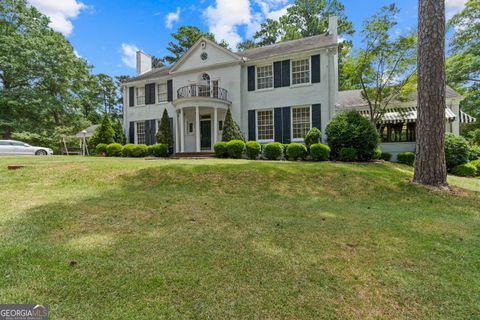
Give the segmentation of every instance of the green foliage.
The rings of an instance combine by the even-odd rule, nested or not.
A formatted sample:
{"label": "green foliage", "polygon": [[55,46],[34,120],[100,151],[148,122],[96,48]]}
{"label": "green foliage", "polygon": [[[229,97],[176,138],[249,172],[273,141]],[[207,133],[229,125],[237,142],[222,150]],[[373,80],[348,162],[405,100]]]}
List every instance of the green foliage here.
{"label": "green foliage", "polygon": [[216,157],[221,158],[227,158],[228,156],[227,146],[227,142],[223,141],[221,141],[214,144],[214,150]]}
{"label": "green foliage", "polygon": [[164,144],[154,144],[147,147],[147,155],[158,157],[167,157],[168,155],[168,146]]}
{"label": "green foliage", "polygon": [[372,158],[373,159],[377,160],[378,158],[379,160],[382,154],[382,152],[380,148],[376,148],[373,153]]}
{"label": "green foliage", "polygon": [[310,154],[313,160],[318,161],[325,161],[329,159],[330,155],[330,149],[327,145],[319,143],[315,143],[317,144],[312,144],[310,147]]}
{"label": "green foliage", "polygon": [[245,142],[242,140],[232,140],[227,143],[227,149],[228,155],[232,158],[238,159],[242,158],[243,153],[245,148]]}
{"label": "green foliage", "polygon": [[306,157],[307,153],[307,148],[304,144],[298,143],[293,143],[289,144],[285,152],[288,157],[288,159],[292,159],[294,160],[299,159],[303,159]]}
{"label": "green foliage", "polygon": [[158,143],[163,144],[164,144],[169,147],[173,145],[173,130],[170,129],[170,121],[167,110],[165,108],[161,119],[158,131],[156,135],[156,139]]}
{"label": "green foliage", "polygon": [[469,152],[469,159],[470,161],[475,160],[480,158],[480,145],[470,145]]}
{"label": "green foliage", "polygon": [[246,148],[246,152],[247,156],[251,159],[255,159],[260,155],[261,151],[261,146],[259,142],[255,141],[248,141],[245,146]]}
{"label": "green foliage", "polygon": [[339,158],[341,161],[352,162],[357,160],[358,158],[358,153],[356,149],[355,148],[347,147],[348,148],[344,148],[340,149],[340,154]]}
{"label": "green foliage", "polygon": [[469,164],[474,165],[477,169],[477,175],[480,175],[480,157],[479,159],[469,162]]}
{"label": "green foliage", "polygon": [[127,144],[123,147],[122,152],[122,156],[127,157],[144,157],[147,155],[148,147],[144,144]]}
{"label": "green foliage", "polygon": [[467,137],[470,143],[475,145],[479,145],[480,147],[480,128],[478,129],[476,129],[469,132]]}
{"label": "green foliage", "polygon": [[343,148],[353,148],[357,150],[358,160],[370,160],[379,144],[379,137],[378,132],[374,125],[367,119],[355,111],[338,113],[329,123],[326,129],[326,133],[328,140],[328,144],[331,149],[331,154],[333,158],[338,158],[340,155],[340,150]]}
{"label": "green foliage", "polygon": [[467,141],[464,137],[456,135],[452,133],[446,133],[445,138],[445,154],[447,169],[451,169],[456,166],[469,162],[470,149],[469,145]]}
{"label": "green foliage", "polygon": [[264,146],[264,155],[267,159],[272,160],[276,160],[282,157],[284,152],[284,147],[281,143],[277,142],[272,142],[265,145]]}
{"label": "green foliage", "polygon": [[380,158],[382,160],[387,161],[391,161],[392,155],[391,153],[386,152],[382,152]]}
{"label": "green foliage", "polygon": [[103,156],[107,154],[107,147],[108,145],[104,143],[100,143],[96,145],[95,149],[97,154],[99,155],[103,155]]}
{"label": "green foliage", "polygon": [[415,153],[411,152],[402,152],[397,155],[397,161],[400,163],[405,164],[411,166],[413,166],[415,159]]}
{"label": "green foliage", "polygon": [[96,145],[100,143],[110,144],[116,141],[114,140],[115,132],[112,126],[111,121],[109,115],[105,115],[102,120],[101,124],[97,127],[91,137],[89,138],[88,143],[91,145]]}
{"label": "green foliage", "polygon": [[321,131],[317,128],[313,127],[307,133],[304,138],[304,141],[307,147],[309,147],[313,144],[316,144],[320,142],[321,135]]}
{"label": "green foliage", "polygon": [[126,138],[123,131],[123,127],[122,124],[119,119],[116,118],[112,120],[112,127],[114,131],[114,133],[113,137],[114,141],[122,145],[126,143]]}
{"label": "green foliage", "polygon": [[109,144],[106,148],[106,152],[108,156],[112,156],[117,157],[122,155],[122,151],[123,147],[121,144],[117,143],[111,143],[113,144]]}
{"label": "green foliage", "polygon": [[474,164],[470,163],[466,163],[454,167],[451,172],[452,172],[452,174],[459,176],[469,177],[473,177],[477,175],[478,174],[478,170],[476,166]]}
{"label": "green foliage", "polygon": [[224,125],[222,133],[222,141],[224,141],[228,142],[232,140],[240,140],[244,141],[245,139],[244,135],[240,129],[240,128],[233,118],[230,109],[230,107],[227,111],[225,118]]}

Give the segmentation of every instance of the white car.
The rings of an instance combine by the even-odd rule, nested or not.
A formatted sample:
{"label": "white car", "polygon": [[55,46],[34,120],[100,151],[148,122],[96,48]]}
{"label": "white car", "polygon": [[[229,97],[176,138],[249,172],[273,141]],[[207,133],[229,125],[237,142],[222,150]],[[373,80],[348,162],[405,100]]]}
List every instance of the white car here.
{"label": "white car", "polygon": [[39,147],[35,146],[31,146],[28,144],[23,142],[11,140],[0,140],[0,156],[7,155],[53,155],[53,150],[49,148]]}

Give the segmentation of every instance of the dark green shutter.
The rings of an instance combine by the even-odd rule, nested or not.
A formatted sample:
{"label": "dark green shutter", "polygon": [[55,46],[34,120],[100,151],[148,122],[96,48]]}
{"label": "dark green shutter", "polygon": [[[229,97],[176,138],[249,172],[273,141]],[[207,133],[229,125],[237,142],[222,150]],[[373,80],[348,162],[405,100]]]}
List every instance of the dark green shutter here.
{"label": "dark green shutter", "polygon": [[312,106],[312,127],[315,127],[321,130],[321,105],[319,104],[315,104],[313,105]]}
{"label": "dark green shutter", "polygon": [[311,58],[311,67],[312,79],[312,83],[318,83],[321,81],[320,70],[320,55],[313,55]]}
{"label": "dark green shutter", "polygon": [[130,122],[129,127],[129,143],[135,143],[135,122]]}
{"label": "dark green shutter", "polygon": [[282,87],[282,62],[280,61],[276,62],[274,62],[273,66],[274,84],[274,88]]}
{"label": "dark green shutter", "polygon": [[172,100],[173,102],[173,80],[167,80],[167,101],[171,102]]}
{"label": "dark green shutter", "polygon": [[275,108],[274,111],[274,132],[275,136],[274,138],[276,142],[281,142],[283,141],[282,136],[282,131],[283,133],[282,127],[283,129],[282,118],[282,108]]}
{"label": "dark green shutter", "polygon": [[132,107],[134,106],[135,91],[135,87],[129,87],[129,106]]}
{"label": "dark green shutter", "polygon": [[282,86],[285,87],[289,87],[290,85],[290,60],[285,60],[283,61],[282,62]]}
{"label": "dark green shutter", "polygon": [[290,143],[291,141],[291,118],[290,107],[283,107],[282,110],[282,118],[283,122],[282,131],[283,137],[282,142],[285,143]]}
{"label": "dark green shutter", "polygon": [[248,110],[248,139],[249,141],[253,141],[256,140],[256,114],[255,110]]}
{"label": "dark green shutter", "polygon": [[247,70],[248,86],[248,91],[254,91],[255,89],[255,66],[249,66]]}

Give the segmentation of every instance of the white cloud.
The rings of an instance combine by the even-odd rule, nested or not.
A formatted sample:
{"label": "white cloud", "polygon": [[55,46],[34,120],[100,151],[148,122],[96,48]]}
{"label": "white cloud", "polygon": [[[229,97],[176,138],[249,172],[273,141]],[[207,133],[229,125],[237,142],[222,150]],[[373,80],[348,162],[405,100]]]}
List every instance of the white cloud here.
{"label": "white cloud", "polygon": [[122,43],[121,45],[122,61],[127,67],[135,69],[136,67],[136,52],[141,50],[134,44]]}
{"label": "white cloud", "polygon": [[266,18],[273,19],[273,20],[277,20],[282,16],[286,14],[287,14],[287,9],[292,5],[287,5],[277,10],[275,10],[271,11],[266,14]]}
{"label": "white cloud", "polygon": [[166,28],[171,29],[172,29],[173,25],[173,23],[178,22],[180,19],[181,8],[177,7],[176,12],[169,12],[165,18],[165,24]]}
{"label": "white cloud", "polygon": [[51,20],[50,25],[53,29],[62,33],[66,36],[70,35],[73,29],[73,25],[71,20],[75,18],[79,15],[81,11],[88,8],[85,4],[76,0],[28,0],[30,4],[37,8],[41,12],[48,16]]}
{"label": "white cloud", "polygon": [[468,0],[446,0],[445,4],[446,6],[446,14],[448,19],[452,17],[454,15],[462,10],[463,10],[464,7],[467,1]]}

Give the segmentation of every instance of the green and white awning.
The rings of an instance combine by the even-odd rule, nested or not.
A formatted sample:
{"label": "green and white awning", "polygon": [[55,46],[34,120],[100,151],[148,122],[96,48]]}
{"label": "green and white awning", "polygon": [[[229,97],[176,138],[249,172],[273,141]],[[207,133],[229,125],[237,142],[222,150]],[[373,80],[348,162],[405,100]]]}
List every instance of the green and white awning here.
{"label": "green and white awning", "polygon": [[[416,122],[417,118],[417,107],[407,107],[405,108],[395,108],[387,109],[385,113],[382,116],[380,120],[381,123],[387,123]],[[455,114],[448,106],[445,110],[445,117],[449,122],[453,122],[456,118]],[[361,110],[360,113],[364,116],[370,118],[370,110]]]}

